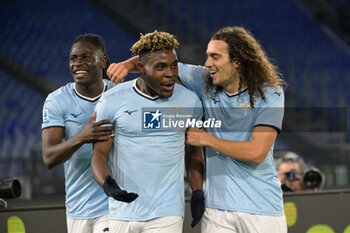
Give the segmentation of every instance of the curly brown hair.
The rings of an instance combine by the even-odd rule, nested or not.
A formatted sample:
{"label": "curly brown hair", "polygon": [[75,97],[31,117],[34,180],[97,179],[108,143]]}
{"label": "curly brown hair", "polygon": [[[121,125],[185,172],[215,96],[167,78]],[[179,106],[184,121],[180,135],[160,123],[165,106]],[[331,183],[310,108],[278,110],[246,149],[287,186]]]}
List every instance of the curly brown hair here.
{"label": "curly brown hair", "polygon": [[131,52],[135,55],[139,55],[141,60],[144,55],[154,51],[165,50],[171,50],[177,48],[179,45],[179,43],[175,37],[175,36],[169,33],[165,32],[158,32],[156,29],[154,32],[143,35],[142,32],[140,38],[131,48]]}
{"label": "curly brown hair", "polygon": [[[266,83],[272,86],[281,86],[283,89],[284,82],[281,77],[282,76],[277,67],[278,66],[273,65],[267,56],[259,43],[249,31],[242,27],[224,27],[216,32],[210,40],[221,40],[227,43],[230,60],[239,64],[238,72],[240,77],[239,91],[241,93],[242,85],[246,83],[250,99],[250,104],[253,109],[254,105],[254,101],[256,97],[260,96],[265,102],[266,100],[263,89],[263,84]],[[208,77],[207,82],[207,91],[215,87],[214,95],[221,91],[223,87],[214,86],[212,79]]]}

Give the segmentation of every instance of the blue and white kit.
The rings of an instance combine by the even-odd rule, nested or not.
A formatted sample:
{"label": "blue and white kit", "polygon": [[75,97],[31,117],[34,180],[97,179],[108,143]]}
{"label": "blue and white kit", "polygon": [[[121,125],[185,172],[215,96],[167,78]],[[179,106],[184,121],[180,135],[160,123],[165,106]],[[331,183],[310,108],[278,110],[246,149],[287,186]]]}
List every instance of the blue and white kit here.
{"label": "blue and white kit", "polygon": [[[68,217],[75,219],[87,219],[96,218],[100,216],[108,214],[108,198],[105,194],[100,186],[95,181],[91,171],[92,143],[86,143],[81,146],[68,160],[64,162],[66,201],[66,212]],[[74,82],[71,82],[49,94],[45,101],[43,109],[43,117],[42,130],[51,127],[60,127],[64,128],[64,136],[63,140],[65,141],[72,137],[82,130],[93,114],[96,105],[98,100],[102,94],[94,98],[90,98],[83,96],[76,91]],[[115,86],[110,81],[104,80],[105,86],[105,91]]]}
{"label": "blue and white kit", "polygon": [[[221,154],[208,147],[206,149],[206,188],[205,193],[206,203],[206,207],[222,210],[242,212],[253,214],[272,216],[280,216],[284,215],[282,193],[275,169],[273,157],[273,146],[272,146],[264,161],[259,164],[235,159]],[[179,64],[179,77],[186,87],[193,91],[198,95],[202,102],[204,107],[204,115],[206,119],[213,118],[223,121],[221,129],[212,129],[208,131],[210,134],[223,139],[234,141],[250,141],[255,126],[266,126],[274,128],[279,132],[281,129],[284,111],[284,94],[282,88],[263,85],[266,102],[259,98],[255,98],[254,108],[251,108],[249,94],[247,89],[241,91],[240,95],[236,94],[231,94],[221,91],[214,95],[214,89],[207,93],[205,80],[208,74],[208,69],[204,67],[183,64]]]}
{"label": "blue and white kit", "polygon": [[172,115],[180,115],[186,108],[189,118],[201,119],[202,113],[202,105],[196,94],[176,83],[172,96],[167,98],[153,97],[144,94],[137,88],[136,79],[121,84],[103,94],[96,107],[97,119],[113,119],[115,137],[110,155],[112,176],[121,188],[129,192],[133,192],[139,195],[137,199],[130,203],[119,202],[110,197],[110,218],[114,220],[135,221],[144,221],[167,216],[184,216],[184,162],[185,128],[171,129],[167,128]]}

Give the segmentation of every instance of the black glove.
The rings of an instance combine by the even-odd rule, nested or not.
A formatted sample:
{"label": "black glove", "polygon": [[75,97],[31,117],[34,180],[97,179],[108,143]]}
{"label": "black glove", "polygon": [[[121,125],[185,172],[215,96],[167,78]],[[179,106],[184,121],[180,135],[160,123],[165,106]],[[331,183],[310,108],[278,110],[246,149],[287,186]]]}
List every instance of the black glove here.
{"label": "black glove", "polygon": [[191,211],[193,220],[191,224],[192,229],[201,219],[203,215],[205,210],[204,195],[203,191],[201,190],[197,190],[192,193],[191,204]]}
{"label": "black glove", "polygon": [[120,188],[114,179],[109,175],[105,178],[105,181],[103,185],[103,189],[106,195],[110,197],[112,197],[116,200],[129,203],[135,200],[138,196],[138,194],[134,193],[129,193],[126,191],[125,190],[121,190]]}

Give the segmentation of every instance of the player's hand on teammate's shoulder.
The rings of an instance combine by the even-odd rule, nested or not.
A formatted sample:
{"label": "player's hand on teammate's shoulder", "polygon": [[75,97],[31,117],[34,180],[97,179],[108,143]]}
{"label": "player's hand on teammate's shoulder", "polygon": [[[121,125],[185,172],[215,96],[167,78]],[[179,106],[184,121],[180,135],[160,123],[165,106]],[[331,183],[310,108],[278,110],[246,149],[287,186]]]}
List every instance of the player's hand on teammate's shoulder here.
{"label": "player's hand on teammate's shoulder", "polygon": [[107,70],[107,74],[110,79],[112,82],[113,83],[117,83],[124,82],[125,77],[126,77],[129,72],[140,72],[139,68],[138,67],[139,57],[138,55],[130,58],[129,59],[122,62],[116,63],[112,63]]}
{"label": "player's hand on teammate's shoulder", "polygon": [[122,62],[118,63],[112,63],[107,70],[107,74],[108,76],[112,82],[113,83],[117,83],[124,82],[125,77],[126,77],[129,72],[129,70],[125,62]]}
{"label": "player's hand on teammate's shoulder", "polygon": [[[82,140],[86,143],[101,141],[106,141],[110,139],[113,134],[113,131],[112,120],[105,119],[97,122],[95,122],[96,118],[96,112],[94,112],[92,116],[87,123],[81,132],[79,133],[82,138]],[[104,125],[108,124],[107,125],[107,126]]]}

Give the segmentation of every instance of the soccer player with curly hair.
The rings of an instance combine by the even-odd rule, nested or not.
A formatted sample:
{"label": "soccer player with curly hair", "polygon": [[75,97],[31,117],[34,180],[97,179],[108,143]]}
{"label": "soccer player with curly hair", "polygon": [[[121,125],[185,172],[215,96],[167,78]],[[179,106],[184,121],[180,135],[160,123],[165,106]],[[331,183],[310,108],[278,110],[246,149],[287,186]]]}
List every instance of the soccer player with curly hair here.
{"label": "soccer player with curly hair", "polygon": [[[277,67],[273,65],[258,42],[248,30],[242,27],[226,27],[217,31],[209,42],[207,47],[205,67],[189,65],[179,63],[179,78],[186,87],[196,93],[202,102],[206,119],[213,118],[221,120],[223,126],[219,129],[206,131],[202,129],[190,128],[187,132],[186,143],[196,146],[202,146],[206,148],[206,177],[205,200],[206,209],[202,221],[202,233],[234,232],[247,233],[283,233],[287,232],[286,220],[284,215],[282,191],[274,166],[273,153],[274,144],[277,136],[281,129],[284,112],[284,100],[283,81]],[[112,81],[117,82],[123,80],[123,75],[129,71],[136,70],[137,56],[123,62],[111,65],[107,72]]]}
{"label": "soccer player with curly hair", "polygon": [[[182,232],[184,209],[184,180],[185,158],[185,134],[186,128],[169,129],[165,128],[162,119],[166,117],[165,112],[175,114],[186,109],[190,111],[191,118],[201,119],[202,113],[202,105],[196,94],[175,82],[178,74],[178,60],[175,49],[179,44],[172,34],[155,31],[144,35],[132,46],[131,51],[139,57],[138,67],[142,74],[139,78],[120,84],[103,95],[96,107],[97,119],[112,119],[115,134],[114,138],[107,141],[94,143],[92,169],[96,180],[110,198],[110,232],[138,232],[177,233]],[[201,195],[203,162],[201,147],[189,147],[191,157],[187,173],[193,189],[199,193],[196,197],[196,201],[204,206],[204,196]]]}

